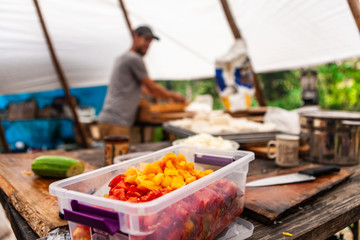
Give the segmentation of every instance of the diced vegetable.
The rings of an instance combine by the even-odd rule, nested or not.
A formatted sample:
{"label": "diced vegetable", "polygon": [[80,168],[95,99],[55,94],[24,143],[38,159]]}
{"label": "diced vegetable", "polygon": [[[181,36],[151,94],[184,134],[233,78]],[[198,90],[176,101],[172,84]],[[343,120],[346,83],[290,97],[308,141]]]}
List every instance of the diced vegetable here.
{"label": "diced vegetable", "polygon": [[[225,178],[222,178],[214,182],[158,212],[148,215],[141,216],[139,225],[142,232],[147,232],[150,234],[139,236],[131,236],[131,240],[143,240],[164,239],[164,235],[168,239],[176,240],[187,239],[212,239],[231,223],[231,221],[243,211],[243,194],[234,183]],[[130,168],[123,174],[118,175],[109,183],[110,189],[109,194],[104,196],[110,199],[114,199],[136,203],[150,201],[193,182],[213,172],[209,170],[202,171],[194,169],[194,164],[191,162],[188,163],[183,155],[179,154],[177,157],[174,153],[169,153],[161,159],[152,163],[144,164],[138,169]]]}
{"label": "diced vegetable", "polygon": [[[161,159],[152,163],[143,163],[140,167],[142,170],[132,167],[126,170],[124,174],[120,174],[112,179],[109,184],[110,190],[108,195],[105,196],[108,198],[134,202],[140,202],[149,201],[158,197],[159,197],[168,192],[182,187],[196,180],[213,172],[212,170],[201,171],[194,169],[194,163],[188,163],[182,154],[177,155],[172,153],[168,153]],[[117,191],[113,189],[123,188],[125,191],[125,197]],[[138,190],[129,193],[129,188],[133,186]]]}

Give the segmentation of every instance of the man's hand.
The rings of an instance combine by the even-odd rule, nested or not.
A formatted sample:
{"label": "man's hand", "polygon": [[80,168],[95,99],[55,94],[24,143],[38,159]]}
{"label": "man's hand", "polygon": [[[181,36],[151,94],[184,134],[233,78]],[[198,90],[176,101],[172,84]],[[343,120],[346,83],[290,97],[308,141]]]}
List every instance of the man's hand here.
{"label": "man's hand", "polygon": [[184,96],[179,93],[175,92],[171,92],[171,99],[176,102],[179,102],[184,103],[186,100]]}
{"label": "man's hand", "polygon": [[160,85],[156,83],[151,79],[150,78],[146,78],[142,80],[143,86],[143,91],[142,91],[144,94],[144,89],[146,89],[148,93],[150,93],[153,97],[158,98],[162,98],[168,100],[172,100],[176,102],[185,102],[185,100],[186,100],[184,96],[176,92],[170,91]]}

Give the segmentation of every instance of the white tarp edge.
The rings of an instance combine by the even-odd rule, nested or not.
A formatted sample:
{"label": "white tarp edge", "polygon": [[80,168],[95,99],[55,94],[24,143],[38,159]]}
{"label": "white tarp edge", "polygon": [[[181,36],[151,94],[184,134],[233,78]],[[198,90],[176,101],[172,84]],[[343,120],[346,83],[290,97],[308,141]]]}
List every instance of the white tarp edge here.
{"label": "white tarp edge", "polygon": [[346,0],[319,0],[315,1],[305,0],[229,0],[230,5],[235,19],[247,44],[249,55],[255,72],[263,72],[293,69],[332,62],[360,56],[360,34],[355,23],[352,13]]}

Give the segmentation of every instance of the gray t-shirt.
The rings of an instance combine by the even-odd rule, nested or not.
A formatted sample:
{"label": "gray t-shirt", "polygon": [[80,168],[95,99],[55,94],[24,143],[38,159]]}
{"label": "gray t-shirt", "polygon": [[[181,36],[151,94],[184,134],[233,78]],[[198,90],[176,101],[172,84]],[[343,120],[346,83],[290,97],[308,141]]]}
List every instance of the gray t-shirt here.
{"label": "gray t-shirt", "polygon": [[123,126],[132,126],[134,123],[141,94],[141,80],[142,80],[148,77],[147,71],[141,55],[133,51],[129,51],[116,60],[110,83],[108,87],[104,105],[101,112],[98,117],[98,121],[111,124],[115,124]]}

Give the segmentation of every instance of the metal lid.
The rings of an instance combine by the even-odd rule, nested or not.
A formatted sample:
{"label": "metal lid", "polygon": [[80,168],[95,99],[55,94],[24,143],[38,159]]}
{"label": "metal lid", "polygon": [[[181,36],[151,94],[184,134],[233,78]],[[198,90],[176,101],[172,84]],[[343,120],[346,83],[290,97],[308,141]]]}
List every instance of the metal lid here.
{"label": "metal lid", "polygon": [[279,140],[299,140],[300,137],[297,135],[280,134],[279,134],[274,137]]}
{"label": "metal lid", "polygon": [[339,111],[336,110],[332,111],[331,110],[327,111],[314,111],[308,112],[301,114],[302,116],[307,117],[323,119],[330,119],[349,120],[360,120],[360,112]]}
{"label": "metal lid", "polygon": [[129,141],[129,137],[127,136],[105,136],[104,139],[104,141],[111,142],[125,142]]}

